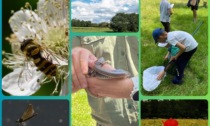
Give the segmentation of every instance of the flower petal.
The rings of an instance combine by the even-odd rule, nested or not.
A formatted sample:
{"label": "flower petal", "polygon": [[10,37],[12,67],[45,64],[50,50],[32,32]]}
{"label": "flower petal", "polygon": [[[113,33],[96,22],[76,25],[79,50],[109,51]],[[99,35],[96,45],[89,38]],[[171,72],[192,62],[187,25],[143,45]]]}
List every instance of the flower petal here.
{"label": "flower petal", "polygon": [[38,13],[38,14],[42,19],[46,19],[50,26],[67,26],[68,28],[69,9],[69,0],[52,0],[48,1],[44,0],[39,0],[37,7]]}
{"label": "flower petal", "polygon": [[46,33],[47,33],[47,26],[46,22],[39,17],[35,12],[28,10],[20,10],[15,13],[14,14],[9,20],[10,26],[12,30],[15,34],[20,42],[21,42],[25,39],[29,39],[28,38],[32,39],[36,37],[41,40],[43,32]]}
{"label": "flower petal", "polygon": [[[34,94],[41,86],[40,85],[37,81],[38,79],[42,79],[44,75],[40,72],[37,72],[35,69],[37,68],[33,68],[33,74],[32,72],[33,77],[29,78],[30,80],[26,82],[22,83],[21,84],[21,88],[19,86],[18,81],[19,83],[20,73],[23,72],[21,68],[16,68],[18,69],[14,69],[14,71],[10,73],[3,77],[2,82],[2,89],[6,92],[12,95],[19,96],[26,96]],[[20,88],[24,89],[25,90],[20,90],[22,89]]]}

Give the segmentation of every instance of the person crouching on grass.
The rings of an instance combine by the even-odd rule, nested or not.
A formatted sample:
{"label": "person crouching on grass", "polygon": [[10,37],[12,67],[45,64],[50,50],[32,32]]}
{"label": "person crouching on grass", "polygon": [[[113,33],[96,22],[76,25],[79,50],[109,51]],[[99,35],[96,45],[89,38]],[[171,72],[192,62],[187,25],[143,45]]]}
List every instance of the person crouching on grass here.
{"label": "person crouching on grass", "polygon": [[[198,44],[196,40],[194,39],[192,35],[184,31],[177,31],[167,32],[160,28],[158,28],[154,30],[152,34],[153,38],[155,41],[155,43],[160,43],[165,44],[166,47],[169,44],[173,46],[175,46],[179,48],[179,52],[176,55],[171,57],[170,60],[170,61],[175,60],[175,62],[177,66],[178,72],[179,74],[175,76],[173,80],[172,81],[173,84],[180,84],[182,83],[182,79],[184,75],[184,70],[186,66],[190,59],[197,49]],[[166,72],[167,71],[162,71],[160,72],[159,73],[157,79],[160,80],[162,79]]]}

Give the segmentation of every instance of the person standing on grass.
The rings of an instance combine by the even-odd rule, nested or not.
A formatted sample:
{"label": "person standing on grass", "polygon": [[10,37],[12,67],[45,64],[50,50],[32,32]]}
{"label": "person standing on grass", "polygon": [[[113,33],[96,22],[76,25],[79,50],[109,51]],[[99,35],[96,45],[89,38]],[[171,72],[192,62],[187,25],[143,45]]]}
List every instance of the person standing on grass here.
{"label": "person standing on grass", "polygon": [[166,32],[169,32],[170,30],[170,17],[172,14],[172,7],[170,3],[169,4],[168,0],[162,0],[160,4],[160,21],[164,27]]}
{"label": "person standing on grass", "polygon": [[[178,53],[170,58],[170,61],[175,60],[175,62],[177,66],[178,72],[179,73],[177,76],[176,75],[172,81],[173,84],[180,84],[182,83],[182,79],[184,75],[184,70],[187,64],[191,58],[194,53],[196,52],[198,44],[196,40],[194,39],[192,35],[184,31],[179,31],[167,32],[160,28],[158,28],[154,30],[152,34],[153,38],[155,41],[155,43],[161,43],[166,45],[164,46],[168,46],[168,44],[174,46],[178,47],[179,49]],[[160,80],[162,79],[166,72],[167,71],[161,71],[158,75],[157,79]]]}
{"label": "person standing on grass", "polygon": [[191,9],[193,12],[193,21],[196,22],[197,18],[197,12],[200,0],[189,0],[187,6],[190,7],[191,7]]}

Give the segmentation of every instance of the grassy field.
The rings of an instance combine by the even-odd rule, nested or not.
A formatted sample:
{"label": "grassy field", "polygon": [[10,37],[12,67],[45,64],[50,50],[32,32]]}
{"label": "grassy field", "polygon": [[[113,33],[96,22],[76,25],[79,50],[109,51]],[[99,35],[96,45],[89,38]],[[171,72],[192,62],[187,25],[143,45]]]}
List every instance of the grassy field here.
{"label": "grassy field", "polygon": [[[203,22],[200,28],[196,33],[194,37],[199,44],[198,49],[193,56],[185,70],[184,84],[180,85],[173,85],[171,82],[174,76],[167,75],[167,76],[157,89],[151,92],[147,92],[142,89],[142,95],[153,95],[176,96],[180,95],[183,96],[198,96],[207,94],[208,74],[208,33],[208,17],[207,8],[202,7],[203,1],[201,1],[200,6],[198,10],[198,19],[196,23],[193,22],[192,12],[191,9],[186,6],[186,1],[180,0],[170,0],[170,2],[175,4],[173,10],[174,13],[171,17],[171,31],[178,30],[182,30],[192,34],[200,23],[202,20]],[[163,58],[167,52],[167,48],[161,48],[154,44],[154,41],[152,37],[152,32],[155,28],[162,27],[162,25],[159,20],[159,4],[160,0],[155,0],[151,1],[147,0],[143,0],[141,3],[141,50],[141,74],[143,74],[143,70],[149,67],[154,66],[163,66]]]}
{"label": "grassy field", "polygon": [[107,27],[72,27],[72,31],[75,32],[113,32],[113,30]]}
{"label": "grassy field", "polygon": [[94,120],[92,118],[90,114],[91,114],[91,110],[88,104],[86,92],[84,90],[80,90],[80,91],[72,95],[72,117],[71,115],[72,121],[71,119],[72,123],[72,126],[95,126],[96,124]]}
{"label": "grassy field", "polygon": [[[198,119],[177,119],[177,120],[179,124],[179,126],[208,126],[208,120]],[[168,119],[144,119],[142,120],[141,121],[141,126],[163,126],[162,121],[166,121]]]}

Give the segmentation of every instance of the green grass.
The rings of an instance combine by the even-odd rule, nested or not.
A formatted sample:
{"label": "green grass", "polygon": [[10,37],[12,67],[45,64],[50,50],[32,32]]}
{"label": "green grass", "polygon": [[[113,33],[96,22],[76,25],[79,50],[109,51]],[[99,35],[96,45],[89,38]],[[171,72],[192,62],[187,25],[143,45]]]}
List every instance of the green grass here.
{"label": "green grass", "polygon": [[72,27],[72,31],[75,32],[113,32],[113,30],[107,27]]}
{"label": "green grass", "polygon": [[[208,76],[207,63],[207,56],[208,52],[207,50],[208,46],[207,33],[207,9],[200,7],[198,11],[198,22],[194,24],[192,21],[192,13],[190,9],[186,7],[186,1],[180,0],[170,0],[170,2],[175,4],[174,9],[174,13],[171,18],[171,30],[183,30],[192,33],[196,28],[199,23],[203,19],[204,23],[194,37],[199,42],[199,46],[197,51],[192,58],[185,71],[184,83],[180,86],[172,85],[171,80],[172,76],[167,76],[161,84],[155,91],[151,92],[141,91],[145,95],[205,95],[207,92]],[[159,20],[159,0],[142,0],[141,3],[141,50],[141,73],[143,73],[143,70],[149,67],[163,64],[163,57],[167,51],[165,48],[160,48],[155,45],[153,39],[151,35],[154,28],[163,27]],[[95,121],[90,116],[91,110],[88,104],[86,92],[84,91],[80,91],[72,95],[72,126],[95,126]],[[91,28],[79,28],[73,27],[73,32],[105,32],[111,29]],[[199,123],[205,124],[203,126],[207,126],[207,120],[189,120],[191,121],[183,120],[177,120],[180,122],[180,126],[189,126],[187,125],[183,125],[186,121],[190,123],[188,124],[195,125]],[[160,120],[155,120],[155,122],[159,122],[158,124],[150,125],[144,124],[145,120],[142,120],[142,126],[162,126],[162,119]],[[153,119],[150,123],[154,122]]]}
{"label": "green grass", "polygon": [[[168,75],[161,83],[158,88],[151,92],[147,92],[142,89],[142,95],[153,95],[176,96],[201,96],[207,94],[208,74],[208,21],[207,14],[208,9],[201,6],[199,8],[197,12],[198,14],[198,19],[196,23],[193,23],[192,10],[186,6],[186,1],[180,0],[170,0],[170,2],[175,4],[173,10],[174,14],[171,17],[171,31],[176,30],[181,30],[185,31],[189,33],[193,33],[198,25],[199,25],[200,21],[204,21],[200,28],[194,36],[199,44],[198,49],[191,59],[185,70],[185,74],[184,81],[182,85],[173,85],[171,82],[173,76]],[[154,44],[154,41],[152,37],[152,31],[156,28],[163,27],[159,20],[159,4],[160,0],[152,0],[154,1],[146,0],[142,0],[141,3],[141,62],[141,74],[143,74],[143,70],[149,67],[154,66],[163,66],[163,58],[167,52],[167,48],[161,48]],[[201,1],[200,5],[204,3]]]}
{"label": "green grass", "polygon": [[95,120],[92,119],[91,114],[91,110],[88,104],[87,97],[87,95],[85,91],[84,90],[80,90],[79,92],[72,94],[72,117],[71,115],[72,121],[71,119],[72,123],[72,126],[95,126],[96,124]]}
{"label": "green grass", "polygon": [[[208,126],[208,120],[200,119],[175,119],[178,121],[179,125],[180,126]],[[166,121],[168,119],[144,119],[142,120],[141,121],[141,126],[163,126],[162,121]]]}

